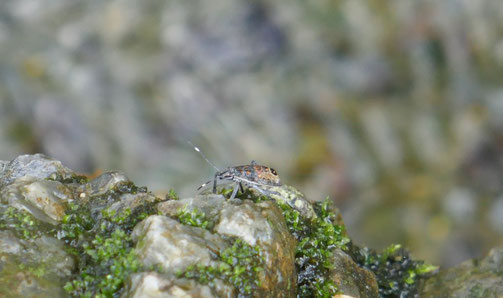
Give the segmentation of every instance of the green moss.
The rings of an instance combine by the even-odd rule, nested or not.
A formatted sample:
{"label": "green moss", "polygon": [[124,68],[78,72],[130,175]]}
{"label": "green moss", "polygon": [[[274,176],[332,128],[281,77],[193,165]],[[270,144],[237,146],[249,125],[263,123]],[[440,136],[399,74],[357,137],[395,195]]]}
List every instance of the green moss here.
{"label": "green moss", "polygon": [[220,279],[233,285],[239,292],[241,296],[250,296],[256,288],[260,286],[258,273],[263,270],[263,260],[258,246],[251,246],[244,242],[238,238],[234,238],[233,245],[221,252],[218,261],[220,261],[219,265],[210,266],[196,265],[190,266],[183,272],[178,274],[178,277],[182,277],[194,279],[203,284],[211,284],[216,279]]}
{"label": "green moss", "polygon": [[13,231],[17,236],[25,240],[32,239],[39,237],[43,234],[41,227],[42,223],[32,216],[31,214],[24,210],[20,210],[16,208],[12,207],[7,207],[0,215],[0,229],[5,229]]}
{"label": "green moss", "polygon": [[300,213],[286,204],[279,203],[284,215],[289,230],[298,242],[295,255],[298,275],[298,296],[303,297],[326,297],[335,295],[337,292],[337,287],[333,281],[328,278],[329,271],[333,268],[330,260],[333,255],[333,250],[336,248],[346,249],[346,244],[350,241],[344,234],[344,226],[337,225],[335,220],[336,216],[330,210],[330,202],[328,199],[321,203],[315,204],[315,211],[318,217],[310,220],[303,218]]}
{"label": "green moss", "polygon": [[177,194],[174,190],[175,189],[170,189],[166,195],[166,197],[165,195],[166,200],[179,200],[179,196]]}
{"label": "green moss", "polygon": [[178,208],[176,216],[181,223],[187,225],[198,227],[205,229],[210,229],[213,225],[212,221],[207,220],[204,212],[202,212],[195,208],[189,209],[187,205],[182,208]]}
{"label": "green moss", "polygon": [[478,283],[469,289],[470,297],[477,298],[489,297],[493,296],[493,297],[497,295],[492,293],[491,293],[490,289],[487,288],[483,286],[479,283]]}
{"label": "green moss", "polygon": [[360,248],[351,244],[349,251],[355,261],[362,266],[372,271],[376,276],[379,288],[380,297],[401,297],[414,296],[416,293],[416,286],[418,280],[432,274],[438,267],[411,259],[408,252],[397,244],[388,247],[380,253],[367,248]]}
{"label": "green moss", "polygon": [[140,264],[132,247],[132,242],[130,236],[123,230],[118,228],[107,238],[98,234],[91,242],[83,245],[84,251],[91,266],[87,266],[80,272],[80,276],[64,286],[65,290],[74,296],[91,296],[100,295],[109,297],[116,293],[121,288],[126,277],[140,269]]}
{"label": "green moss", "polygon": [[[335,295],[338,291],[337,287],[333,281],[327,278],[332,265],[330,260],[333,254],[333,250],[338,247],[345,250],[350,238],[344,237],[345,227],[336,224],[336,215],[330,211],[330,200],[327,198],[324,202],[315,204],[314,208],[318,218],[308,219],[302,217],[300,213],[285,203],[276,201],[282,210],[287,225],[291,234],[295,237],[298,242],[295,253],[296,265],[298,276],[297,284],[298,288],[298,297],[327,297]],[[236,198],[243,199],[250,199],[255,202],[259,202],[269,200],[268,196],[258,196],[247,188],[244,193],[238,192]],[[220,190],[221,194],[228,197],[232,191],[232,188],[224,188]]]}
{"label": "green moss", "polygon": [[28,272],[38,278],[42,277],[47,273],[49,264],[45,263],[36,263],[36,264],[29,262],[24,262],[20,260],[19,259],[18,269],[24,272]]}
{"label": "green moss", "polygon": [[[66,244],[70,244],[70,247],[75,248],[79,247],[83,241],[86,241],[91,235],[95,222],[91,216],[88,208],[76,204],[70,203],[66,212],[61,222],[57,231],[57,238],[65,240]],[[70,251],[74,251],[73,249]]]}
{"label": "green moss", "polygon": [[135,192],[145,189],[127,183],[119,187],[109,190],[105,195],[94,198],[86,204],[69,204],[66,214],[56,232],[57,237],[62,239],[71,247],[70,252],[77,258],[78,268],[71,280],[65,284],[64,289],[72,296],[93,297],[110,297],[120,295],[125,278],[131,274],[141,269],[134,250],[134,244],[130,236],[132,230],[139,221],[156,212],[155,203],[148,203],[138,206],[133,210],[127,209],[117,211],[109,207],[120,198],[120,194],[128,191]]}

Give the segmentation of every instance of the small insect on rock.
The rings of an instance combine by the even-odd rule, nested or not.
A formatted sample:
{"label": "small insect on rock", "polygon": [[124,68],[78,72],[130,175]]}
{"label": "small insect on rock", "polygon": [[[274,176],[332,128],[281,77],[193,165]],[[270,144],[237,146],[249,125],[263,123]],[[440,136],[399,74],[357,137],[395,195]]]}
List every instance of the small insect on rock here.
{"label": "small insect on rock", "polygon": [[215,194],[217,191],[217,180],[223,180],[232,181],[236,183],[230,199],[234,199],[239,189],[244,193],[243,185],[253,188],[262,192],[261,190],[261,186],[282,186],[277,172],[272,168],[260,165],[253,161],[248,165],[242,165],[228,168],[221,170],[211,163],[201,151],[198,147],[194,146],[189,142],[194,148],[206,161],[209,164],[218,171],[214,174],[214,179],[207,182],[200,186],[198,190],[203,188],[212,182],[213,182],[213,186],[212,190]]}

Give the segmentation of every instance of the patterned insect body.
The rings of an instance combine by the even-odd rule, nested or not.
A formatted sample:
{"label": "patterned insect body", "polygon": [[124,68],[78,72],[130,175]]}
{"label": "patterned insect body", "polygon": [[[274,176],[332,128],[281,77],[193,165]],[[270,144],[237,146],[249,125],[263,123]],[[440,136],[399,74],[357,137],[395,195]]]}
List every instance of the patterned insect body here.
{"label": "patterned insect body", "polygon": [[236,185],[230,198],[233,199],[236,195],[239,188],[244,193],[243,185],[257,189],[262,185],[273,186],[282,186],[278,175],[276,171],[270,167],[259,165],[253,160],[249,165],[244,165],[232,167],[229,167],[223,170],[220,170],[206,158],[199,148],[194,146],[195,150],[200,153],[203,158],[212,166],[217,170],[212,181],[208,181],[199,187],[198,190],[203,188],[210,183],[213,182],[213,187],[212,189],[213,193],[217,193],[217,180],[226,180],[236,182]]}
{"label": "patterned insect body", "polygon": [[[243,165],[234,167],[230,167],[222,171],[216,172],[213,182],[213,192],[216,193],[216,185],[218,179],[223,180],[229,180],[237,182],[238,184],[253,185],[261,185],[280,186],[281,184],[279,177],[277,173],[274,169],[264,166],[256,164],[253,160],[249,165]],[[241,187],[241,191],[243,192],[242,185],[238,185]]]}
{"label": "patterned insect body", "polygon": [[290,186],[286,185],[282,185],[278,176],[277,172],[273,169],[266,166],[258,165],[254,160],[248,165],[235,166],[227,168],[223,170],[219,170],[213,163],[211,163],[199,149],[188,142],[216,171],[214,179],[205,183],[198,188],[198,190],[213,182],[213,193],[217,193],[217,180],[226,180],[235,182],[236,184],[230,199],[234,199],[239,188],[244,193],[243,184],[260,195],[265,195],[278,202],[286,203],[291,207],[299,212],[304,218],[312,219],[317,217],[311,204],[307,201],[302,193]]}

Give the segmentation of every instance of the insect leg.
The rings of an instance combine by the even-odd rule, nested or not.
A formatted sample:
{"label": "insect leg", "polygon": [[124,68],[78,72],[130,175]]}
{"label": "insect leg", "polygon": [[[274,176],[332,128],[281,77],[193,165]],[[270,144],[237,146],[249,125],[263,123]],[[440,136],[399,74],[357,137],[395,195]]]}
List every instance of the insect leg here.
{"label": "insect leg", "polygon": [[261,188],[259,185],[251,184],[249,186],[257,191],[263,195],[267,196],[271,196],[272,194],[276,194],[280,195],[277,192],[268,190]]}
{"label": "insect leg", "polygon": [[241,182],[237,183],[239,184],[239,186],[241,193],[244,193],[244,190]]}
{"label": "insect leg", "polygon": [[234,199],[241,184],[242,183],[237,183],[236,186],[235,186],[230,198],[230,200]]}
{"label": "insect leg", "polygon": [[217,179],[219,174],[218,172],[216,173],[215,174],[213,182],[213,193],[216,194],[217,190]]}

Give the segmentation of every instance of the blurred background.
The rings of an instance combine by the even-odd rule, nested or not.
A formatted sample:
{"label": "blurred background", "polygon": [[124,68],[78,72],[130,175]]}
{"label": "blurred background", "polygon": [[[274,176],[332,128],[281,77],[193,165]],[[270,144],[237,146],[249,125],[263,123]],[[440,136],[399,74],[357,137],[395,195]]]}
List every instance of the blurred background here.
{"label": "blurred background", "polygon": [[232,1],[228,0],[196,1],[116,1],[8,0],[0,2],[0,160],[10,160],[20,154],[40,152],[50,155],[76,171],[89,174],[117,169],[125,172],[132,180],[160,194],[172,187],[183,196],[193,196],[198,186],[212,177],[214,170],[186,143],[191,140],[219,167],[246,164],[253,159],[277,169],[283,182],[299,189],[314,201],[330,196],[342,210],[350,235],[359,244],[379,248],[402,242],[415,256],[446,267],[483,254],[491,247],[503,244],[503,5],[499,0],[404,1],[394,0]]}

